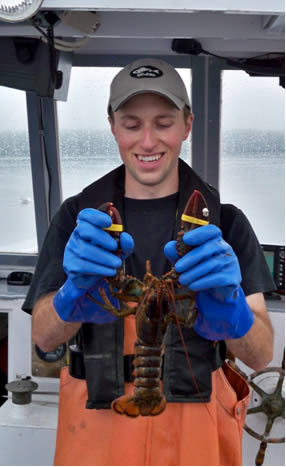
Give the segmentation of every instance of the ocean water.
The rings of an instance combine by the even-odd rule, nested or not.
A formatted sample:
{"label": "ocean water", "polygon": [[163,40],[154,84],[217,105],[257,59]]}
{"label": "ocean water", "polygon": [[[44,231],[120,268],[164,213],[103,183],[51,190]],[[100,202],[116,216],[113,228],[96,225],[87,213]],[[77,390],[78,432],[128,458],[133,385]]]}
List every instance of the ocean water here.
{"label": "ocean water", "polygon": [[240,158],[226,157],[222,160],[220,175],[220,191],[222,203],[231,203],[241,208],[250,221],[261,244],[285,245],[285,181],[284,174],[285,170],[283,154],[277,154],[270,157],[269,154],[262,154],[258,157],[254,157],[250,154],[248,157],[240,155]]}
{"label": "ocean water", "polygon": [[[245,144],[245,134],[231,132],[223,137],[220,173],[220,192],[222,202],[235,204],[243,210],[252,224],[260,243],[285,245],[284,218],[284,142],[282,134],[271,134],[266,138],[264,133],[251,138]],[[37,252],[36,231],[34,213],[34,205],[28,145],[25,135],[0,135],[0,216],[1,220],[0,239],[0,252]],[[68,132],[60,141],[63,199],[79,192],[85,186],[91,183],[121,163],[115,143],[107,132],[91,132],[87,134],[82,132]],[[189,145],[184,143],[181,157],[189,163],[191,159]]]}

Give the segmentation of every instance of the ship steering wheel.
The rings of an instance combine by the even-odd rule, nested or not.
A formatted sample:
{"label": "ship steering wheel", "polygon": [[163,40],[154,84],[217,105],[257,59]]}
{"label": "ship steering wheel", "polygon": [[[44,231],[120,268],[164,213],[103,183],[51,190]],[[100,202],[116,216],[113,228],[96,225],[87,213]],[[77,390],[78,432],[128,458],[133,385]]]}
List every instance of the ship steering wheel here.
{"label": "ship steering wheel", "polygon": [[[281,367],[269,367],[257,372],[251,374],[246,378],[253,391],[253,400],[259,404],[248,409],[247,415],[251,415],[260,413],[264,413],[267,418],[265,429],[263,434],[259,434],[245,423],[244,428],[249,434],[261,442],[256,458],[255,465],[259,466],[263,464],[266,450],[268,443],[285,443],[285,437],[270,437],[270,433],[273,426],[274,421],[279,417],[285,418],[285,397],[283,394],[283,387],[285,372],[285,348],[284,351]],[[270,374],[276,374],[276,376],[267,376],[265,379],[261,378],[262,375],[268,375]],[[276,378],[276,384],[273,384],[273,378]],[[268,390],[264,387],[265,383]],[[259,378],[259,382],[255,381]],[[269,387],[269,381],[271,387]]]}

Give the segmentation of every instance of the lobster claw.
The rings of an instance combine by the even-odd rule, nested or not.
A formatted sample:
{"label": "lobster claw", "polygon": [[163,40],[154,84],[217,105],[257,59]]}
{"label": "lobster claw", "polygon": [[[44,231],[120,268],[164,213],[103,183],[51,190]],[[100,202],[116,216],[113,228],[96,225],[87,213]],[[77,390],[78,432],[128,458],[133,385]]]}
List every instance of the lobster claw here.
{"label": "lobster claw", "polygon": [[120,248],[120,244],[119,239],[120,239],[120,235],[123,230],[122,220],[119,211],[114,206],[112,202],[107,202],[98,207],[98,211],[99,210],[106,213],[110,216],[112,220],[112,224],[111,226],[104,229],[106,231],[117,241],[118,247],[119,248]]}
{"label": "lobster claw", "polygon": [[185,208],[181,217],[181,229],[178,233],[177,244],[177,251],[179,256],[183,256],[193,248],[183,242],[182,238],[184,234],[197,228],[201,226],[209,224],[209,211],[207,203],[202,193],[197,190],[194,190],[187,202]]}

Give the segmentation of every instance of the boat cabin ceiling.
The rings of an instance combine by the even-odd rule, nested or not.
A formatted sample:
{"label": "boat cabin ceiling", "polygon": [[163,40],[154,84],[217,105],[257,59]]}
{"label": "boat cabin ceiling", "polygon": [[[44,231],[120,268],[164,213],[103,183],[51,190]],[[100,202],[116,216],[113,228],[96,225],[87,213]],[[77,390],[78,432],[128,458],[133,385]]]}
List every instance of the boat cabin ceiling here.
{"label": "boat cabin ceiling", "polygon": [[179,52],[186,56],[198,54],[199,50],[191,44],[179,45],[177,51],[172,49],[173,39],[194,39],[200,43],[203,55],[209,53],[224,57],[241,59],[284,52],[284,32],[285,28],[284,9],[284,2],[280,0],[270,2],[261,0],[229,2],[225,0],[199,0],[158,0],[146,1],[142,0],[118,1],[103,0],[99,1],[45,0],[36,15],[28,20],[16,23],[0,22],[0,37],[41,37],[42,35],[35,26],[45,29],[49,24],[53,24],[55,36],[69,42],[67,46],[73,49],[73,65],[86,64],[93,56],[102,59],[107,56],[116,57],[122,64],[122,56],[165,55],[175,58]]}

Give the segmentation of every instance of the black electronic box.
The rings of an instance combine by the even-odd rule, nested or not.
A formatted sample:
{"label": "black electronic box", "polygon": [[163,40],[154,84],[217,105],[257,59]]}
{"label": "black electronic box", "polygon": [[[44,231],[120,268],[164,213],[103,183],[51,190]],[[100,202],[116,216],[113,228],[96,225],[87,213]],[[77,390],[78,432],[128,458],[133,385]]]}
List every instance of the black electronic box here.
{"label": "black electronic box", "polygon": [[277,245],[271,245],[261,244],[265,257],[265,258],[270,270],[277,288],[276,292],[281,293],[279,294],[284,294],[285,290],[285,246]]}

